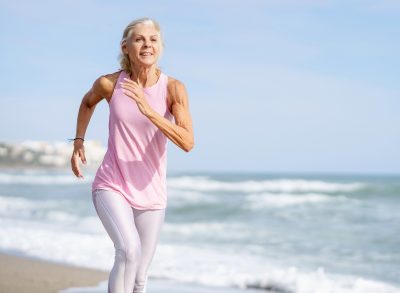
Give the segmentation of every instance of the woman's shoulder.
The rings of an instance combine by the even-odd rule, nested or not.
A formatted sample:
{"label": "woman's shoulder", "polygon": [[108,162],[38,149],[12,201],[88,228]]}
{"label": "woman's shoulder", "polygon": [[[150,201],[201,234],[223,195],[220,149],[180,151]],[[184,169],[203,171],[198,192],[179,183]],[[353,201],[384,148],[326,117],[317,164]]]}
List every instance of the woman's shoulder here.
{"label": "woman's shoulder", "polygon": [[182,81],[179,80],[171,76],[168,76],[167,74],[168,80],[168,85],[167,83],[168,90],[170,93],[174,93],[178,91],[178,92],[185,89],[185,86]]}
{"label": "woman's shoulder", "polygon": [[167,103],[169,108],[172,114],[172,105],[176,103],[181,104],[185,104],[188,99],[188,97],[185,85],[179,80],[173,77],[168,76],[168,83],[167,90],[168,88]]}
{"label": "woman's shoulder", "polygon": [[118,71],[102,75],[98,77],[94,83],[94,87],[96,91],[102,93],[103,96],[111,96],[119,76],[122,70],[118,70]]}

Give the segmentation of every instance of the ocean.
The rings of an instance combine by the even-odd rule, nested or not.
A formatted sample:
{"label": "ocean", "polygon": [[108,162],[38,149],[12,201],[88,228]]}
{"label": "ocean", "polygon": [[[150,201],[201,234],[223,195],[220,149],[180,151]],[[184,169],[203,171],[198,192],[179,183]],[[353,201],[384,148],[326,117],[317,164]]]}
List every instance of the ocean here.
{"label": "ocean", "polygon": [[[187,173],[169,172],[168,177],[168,206],[160,240],[149,271],[149,278],[162,279],[185,284],[195,284],[227,288],[240,288],[244,292],[258,289],[262,292],[324,293],[329,292],[391,293],[400,291],[400,176],[378,175],[316,174],[228,173]],[[57,262],[105,270],[111,269],[114,259],[114,247],[94,209],[91,197],[91,184],[95,173],[87,173],[84,180],[77,179],[70,171],[38,170],[1,170],[0,175],[0,251]]]}

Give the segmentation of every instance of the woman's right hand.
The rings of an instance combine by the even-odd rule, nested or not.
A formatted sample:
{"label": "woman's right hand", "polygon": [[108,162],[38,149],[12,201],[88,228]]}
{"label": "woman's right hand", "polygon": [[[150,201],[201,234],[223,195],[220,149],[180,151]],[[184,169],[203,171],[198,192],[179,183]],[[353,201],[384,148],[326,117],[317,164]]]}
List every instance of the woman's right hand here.
{"label": "woman's right hand", "polygon": [[[83,137],[88,126],[89,122],[97,104],[105,97],[111,97],[113,92],[114,87],[120,73],[120,70],[111,74],[103,75],[96,79],[91,89],[86,93],[81,102],[78,113],[76,133],[78,137]],[[74,141],[74,148],[73,153],[71,159],[71,166],[72,170],[76,177],[83,179],[83,175],[80,170],[79,165],[79,160],[81,160],[83,164],[86,164],[85,152],[83,142],[80,138]]]}
{"label": "woman's right hand", "polygon": [[84,148],[83,141],[79,139],[74,141],[74,148],[73,153],[71,159],[71,164],[72,170],[76,177],[84,179],[84,177],[79,167],[79,158],[83,162],[81,163],[86,164],[85,152]]}

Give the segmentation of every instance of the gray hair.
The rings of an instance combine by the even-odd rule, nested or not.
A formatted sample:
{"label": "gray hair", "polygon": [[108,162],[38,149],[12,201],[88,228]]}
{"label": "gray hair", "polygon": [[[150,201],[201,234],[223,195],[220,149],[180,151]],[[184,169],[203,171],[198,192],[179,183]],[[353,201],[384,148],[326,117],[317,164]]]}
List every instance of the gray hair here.
{"label": "gray hair", "polygon": [[[130,38],[134,28],[139,24],[146,23],[152,24],[159,34],[161,43],[160,56],[162,55],[164,47],[164,44],[161,32],[160,24],[159,26],[158,22],[153,19],[147,17],[143,17],[132,21],[128,24],[124,30],[120,45],[122,47],[123,44],[127,42]],[[130,60],[128,55],[123,52],[121,48],[121,52],[120,52],[118,57],[121,69],[131,74]]]}

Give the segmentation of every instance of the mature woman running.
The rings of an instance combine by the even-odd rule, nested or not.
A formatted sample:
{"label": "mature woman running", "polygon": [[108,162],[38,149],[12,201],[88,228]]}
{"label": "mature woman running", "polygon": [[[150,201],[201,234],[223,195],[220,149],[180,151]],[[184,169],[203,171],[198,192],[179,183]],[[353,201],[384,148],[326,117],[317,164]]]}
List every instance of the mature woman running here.
{"label": "mature woman running", "polygon": [[99,77],[82,100],[78,114],[76,136],[74,140],[74,150],[71,160],[72,170],[77,177],[84,178],[79,166],[79,159],[85,164],[84,136],[95,106],[105,97],[110,107],[108,148],[103,160],[96,173],[92,186],[92,199],[97,213],[115,247],[115,260],[109,276],[108,293],[146,293],[147,272],[155,252],[165,215],[167,204],[166,172],[167,156],[167,143],[169,139],[187,153],[194,147],[194,137],[187,93],[184,84],[178,80],[168,76],[159,69],[157,63],[163,49],[163,42],[160,27],[156,21],[148,18],[143,18],[133,21],[125,28],[121,42],[120,66],[122,70]]}

